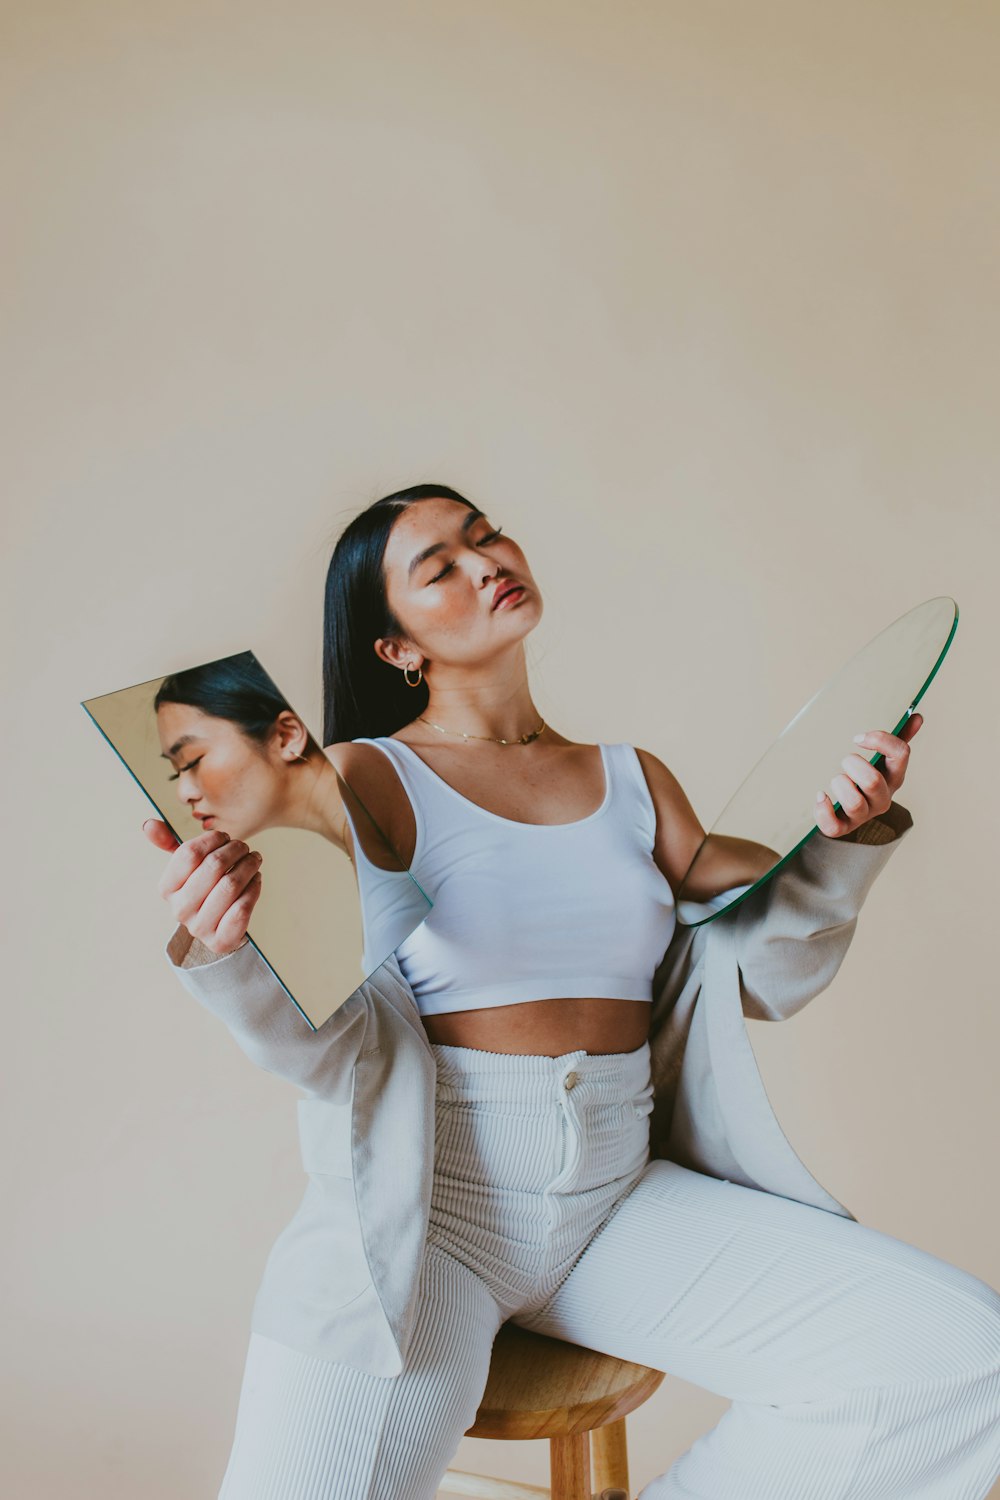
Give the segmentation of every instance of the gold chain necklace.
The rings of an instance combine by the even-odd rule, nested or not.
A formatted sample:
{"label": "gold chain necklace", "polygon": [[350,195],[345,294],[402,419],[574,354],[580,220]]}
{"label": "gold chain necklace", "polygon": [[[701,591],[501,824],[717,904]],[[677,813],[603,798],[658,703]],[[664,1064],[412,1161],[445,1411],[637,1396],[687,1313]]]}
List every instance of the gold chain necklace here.
{"label": "gold chain necklace", "polygon": [[506,745],[511,744],[528,744],[539,736],[546,726],[544,718],[535,731],[525,734],[514,740],[497,737],[478,736],[459,731],[450,731],[434,723],[422,715],[417,715],[418,719],[429,724],[436,729],[445,734],[459,735],[464,739],[478,739]]}

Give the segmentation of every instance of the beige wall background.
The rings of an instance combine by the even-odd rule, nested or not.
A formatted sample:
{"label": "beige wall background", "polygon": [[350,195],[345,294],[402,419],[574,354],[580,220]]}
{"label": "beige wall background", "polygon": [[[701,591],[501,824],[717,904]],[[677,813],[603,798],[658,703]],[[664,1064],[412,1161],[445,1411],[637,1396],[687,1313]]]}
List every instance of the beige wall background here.
{"label": "beige wall background", "polygon": [[[249,646],[318,730],[322,581],[335,537],[356,511],[391,488],[432,479],[463,489],[522,542],[547,604],[527,647],[536,702],[565,734],[645,745],[671,765],[706,823],[807,697],[868,638],[924,597],[951,593],[962,610],[957,639],[928,695],[903,797],[916,827],[873,891],[835,985],[789,1024],[750,1028],[783,1127],[816,1174],[866,1222],[998,1283],[996,1172],[997,651],[998,95],[1000,13],[989,3],[672,0],[668,3],[260,3],[7,0],[2,51],[7,518],[2,591],[9,670],[4,741],[6,977],[2,1487],[35,1500],[214,1497],[228,1455],[253,1297],[266,1256],[303,1192],[292,1087],[253,1069],[220,1025],[181,991],[161,954],[172,923],[156,891],[162,859],[139,832],[149,806],[78,706],[81,699]],[[629,1423],[634,1491],[721,1416],[726,1401],[670,1377]],[[547,1445],[462,1441],[457,1466],[547,1483]]]}

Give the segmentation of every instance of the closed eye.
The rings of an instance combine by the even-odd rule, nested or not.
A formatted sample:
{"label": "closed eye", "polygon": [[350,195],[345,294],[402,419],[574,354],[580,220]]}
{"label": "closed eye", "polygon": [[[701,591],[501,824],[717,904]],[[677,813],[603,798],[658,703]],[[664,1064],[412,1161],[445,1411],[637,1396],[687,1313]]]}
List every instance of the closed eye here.
{"label": "closed eye", "polygon": [[199,764],[202,757],[199,757],[187,766],[182,766],[177,773],[168,777],[170,781],[178,779],[181,774],[194,769]]}
{"label": "closed eye", "polygon": [[[503,529],[502,527],[484,535],[475,545],[480,546],[493,543],[501,534]],[[427,581],[430,585],[442,579],[454,566],[454,562],[451,562],[436,575]]]}

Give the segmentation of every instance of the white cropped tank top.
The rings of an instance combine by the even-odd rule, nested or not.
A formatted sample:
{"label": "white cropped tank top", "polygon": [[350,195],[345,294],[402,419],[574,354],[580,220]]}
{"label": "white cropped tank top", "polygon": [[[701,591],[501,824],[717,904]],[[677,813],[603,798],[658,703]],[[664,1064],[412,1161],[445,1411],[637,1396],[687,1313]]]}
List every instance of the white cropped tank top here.
{"label": "white cropped tank top", "polygon": [[550,997],[595,996],[651,1001],[653,976],[675,929],[673,889],[652,858],[657,815],[636,751],[626,743],[600,745],[606,796],[596,812],[569,824],[537,825],[504,818],[472,803],[436,774],[410,745],[387,736],[356,741],[377,745],[392,761],[413,809],[416,837],[411,873],[434,904],[430,912],[406,870],[382,870],[367,859],[355,833],[354,843],[364,936],[363,972],[394,953],[422,1015],[495,1006]]}

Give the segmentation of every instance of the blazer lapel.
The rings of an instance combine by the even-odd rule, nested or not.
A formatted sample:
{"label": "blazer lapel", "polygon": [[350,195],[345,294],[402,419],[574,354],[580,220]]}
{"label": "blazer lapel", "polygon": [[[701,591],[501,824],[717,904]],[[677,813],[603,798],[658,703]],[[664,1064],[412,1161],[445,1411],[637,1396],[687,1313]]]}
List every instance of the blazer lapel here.
{"label": "blazer lapel", "polygon": [[857,916],[873,881],[912,826],[912,816],[904,806],[895,803],[850,841],[814,835],[772,879],[735,908],[698,927],[678,926],[654,975],[650,1033],[653,1109],[650,1119],[650,1152],[707,1174],[789,1197],[851,1219],[855,1216],[814,1178],[793,1150],[770,1105],[746,1028],[747,1014],[777,1021],[793,1014],[831,982],[853,937]]}

